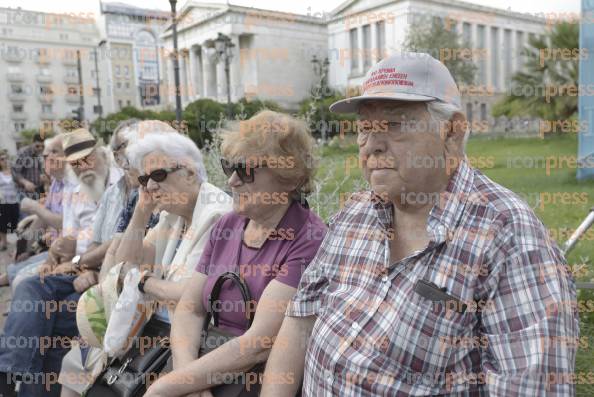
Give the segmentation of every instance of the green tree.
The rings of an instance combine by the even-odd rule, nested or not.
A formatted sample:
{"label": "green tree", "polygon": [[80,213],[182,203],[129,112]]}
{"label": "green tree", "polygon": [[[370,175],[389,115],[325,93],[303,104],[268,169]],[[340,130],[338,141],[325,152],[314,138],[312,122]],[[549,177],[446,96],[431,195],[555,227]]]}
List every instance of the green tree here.
{"label": "green tree", "polygon": [[463,41],[461,36],[448,24],[445,26],[441,19],[433,18],[431,24],[412,24],[407,34],[403,44],[404,49],[413,52],[421,52],[428,53],[445,64],[458,84],[472,84],[474,81],[477,67],[468,55],[470,53],[470,44]]}
{"label": "green tree", "polygon": [[344,99],[344,97],[338,94],[326,97],[311,97],[302,101],[300,105],[299,115],[303,117],[308,122],[312,134],[316,137],[323,137],[322,131],[325,127],[326,138],[331,138],[342,133],[345,134],[353,133],[354,124],[353,123],[356,117],[354,114],[347,114],[330,112],[329,108],[331,104],[339,100]]}
{"label": "green tree", "polygon": [[578,108],[578,95],[569,95],[568,86],[577,92],[578,85],[579,47],[579,23],[562,22],[557,24],[543,37],[537,36],[531,37],[528,42],[528,46],[523,50],[525,61],[522,71],[516,73],[512,79],[510,92],[492,108],[494,117],[505,116],[509,117],[524,116],[538,117],[547,120],[565,120],[575,116]]}
{"label": "green tree", "polygon": [[203,147],[206,143],[210,141],[213,134],[217,129],[226,112],[226,106],[216,101],[209,99],[199,99],[187,105],[183,111],[182,118],[187,124],[189,137],[200,147]]}

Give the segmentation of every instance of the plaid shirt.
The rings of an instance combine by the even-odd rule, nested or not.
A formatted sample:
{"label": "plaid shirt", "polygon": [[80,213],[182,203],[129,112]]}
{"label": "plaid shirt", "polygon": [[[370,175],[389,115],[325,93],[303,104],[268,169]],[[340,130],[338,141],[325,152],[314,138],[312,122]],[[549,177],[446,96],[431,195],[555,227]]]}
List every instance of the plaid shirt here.
{"label": "plaid shirt", "polygon": [[[316,256],[304,273],[298,290],[287,310],[288,317],[317,316],[306,354],[303,390],[305,396],[491,395],[496,396],[573,395],[575,389],[570,378],[574,371],[578,322],[575,285],[561,253],[531,209],[514,194],[462,162],[437,205],[432,208],[427,222],[430,241],[427,247],[395,263],[390,263],[389,239],[392,233],[393,209],[369,192],[355,194],[332,220],[329,230]],[[433,301],[415,291],[416,282],[422,279],[433,283],[457,300]],[[457,302],[467,304],[465,312]]]}
{"label": "plaid shirt", "polygon": [[[19,150],[16,160],[12,167],[12,173],[16,183],[17,178],[23,178],[33,183],[39,189],[42,185],[41,176],[44,172],[43,167],[43,157],[34,153],[33,145],[29,145]],[[34,199],[39,199],[39,192],[33,193],[27,192],[26,195]],[[18,186],[23,192],[21,184],[17,182]]]}

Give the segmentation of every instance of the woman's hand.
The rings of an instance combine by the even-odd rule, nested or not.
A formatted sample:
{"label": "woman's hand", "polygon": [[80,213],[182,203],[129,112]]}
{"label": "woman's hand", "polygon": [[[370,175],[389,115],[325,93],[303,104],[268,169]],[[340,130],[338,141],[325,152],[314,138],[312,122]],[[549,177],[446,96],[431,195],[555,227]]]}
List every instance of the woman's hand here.
{"label": "woman's hand", "polygon": [[135,212],[137,211],[148,218],[150,215],[156,208],[158,204],[158,201],[154,199],[153,194],[147,190],[146,186],[139,186],[139,198],[135,208]]}

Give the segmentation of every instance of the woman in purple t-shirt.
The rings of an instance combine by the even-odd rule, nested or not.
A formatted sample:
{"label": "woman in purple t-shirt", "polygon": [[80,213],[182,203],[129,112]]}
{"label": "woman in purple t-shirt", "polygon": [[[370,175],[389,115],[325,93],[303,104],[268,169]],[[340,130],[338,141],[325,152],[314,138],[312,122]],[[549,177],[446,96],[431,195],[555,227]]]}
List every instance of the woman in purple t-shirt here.
{"label": "woman in purple t-shirt", "polygon": [[[265,360],[282,323],[287,303],[296,291],[301,275],[316,253],[326,232],[326,227],[322,220],[308,208],[302,197],[309,192],[314,171],[312,159],[313,141],[304,122],[283,114],[264,110],[247,121],[242,121],[237,129],[226,134],[223,140],[221,162],[233,194],[234,211],[222,217],[214,227],[193,277],[186,286],[173,318],[171,335],[173,356],[173,371],[152,385],[145,396],[159,396],[212,395],[208,389],[223,381],[222,374],[241,372]],[[244,280],[256,305],[254,321],[247,331],[245,307],[240,290],[230,282],[224,284],[220,292],[219,326],[239,337],[198,358],[201,332],[207,311],[207,299],[217,278],[224,272],[236,272]]]}

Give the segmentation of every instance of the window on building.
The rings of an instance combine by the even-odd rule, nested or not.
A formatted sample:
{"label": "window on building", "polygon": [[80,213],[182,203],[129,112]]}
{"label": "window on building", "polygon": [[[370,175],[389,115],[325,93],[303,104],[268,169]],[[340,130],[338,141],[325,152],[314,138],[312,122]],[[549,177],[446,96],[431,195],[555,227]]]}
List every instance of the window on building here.
{"label": "window on building", "polygon": [[42,107],[42,112],[45,113],[51,113],[52,111],[52,105],[50,104],[43,104]]}
{"label": "window on building", "polygon": [[15,123],[14,122],[14,127],[16,132],[19,132],[25,129],[25,123],[19,122]]}
{"label": "window on building", "polygon": [[[485,25],[477,25],[477,48],[481,50],[486,50],[486,44]],[[484,85],[488,84],[486,80],[486,59],[483,57],[481,57],[478,63],[478,72],[479,84],[484,84]]]}
{"label": "window on building", "polygon": [[53,90],[52,90],[51,86],[40,86],[40,94],[45,95],[49,95],[53,94]]}
{"label": "window on building", "polygon": [[491,80],[492,84],[495,88],[499,88],[500,84],[500,80],[499,76],[500,70],[500,64],[501,60],[500,55],[500,49],[499,32],[499,28],[495,27],[491,27]]}
{"label": "window on building", "polygon": [[504,58],[504,65],[503,63],[504,71],[503,69],[504,76],[503,81],[506,82],[511,79],[512,69],[512,56],[513,56],[511,47],[512,39],[512,34],[511,30],[507,29],[504,32],[503,49],[502,54]]}
{"label": "window on building", "polygon": [[117,89],[121,89],[122,85],[120,81],[119,80],[116,84]]}
{"label": "window on building", "polygon": [[480,106],[480,117],[481,121],[486,121],[487,119],[487,106],[485,103],[481,103]]}
{"label": "window on building", "polygon": [[23,86],[20,84],[11,84],[11,92],[14,94],[20,94],[24,93]]}
{"label": "window on building", "polygon": [[123,105],[123,104],[122,100],[118,100],[118,106],[120,110],[122,109]]}
{"label": "window on building", "polygon": [[78,78],[78,70],[74,68],[67,68],[66,70],[65,68],[65,73],[66,77]]}
{"label": "window on building", "polygon": [[363,61],[364,61],[363,65],[365,70],[366,70],[370,67],[372,62],[371,55],[371,29],[370,25],[366,25],[362,27],[363,41]]}
{"label": "window on building", "polygon": [[39,70],[39,74],[43,76],[50,76],[51,74],[49,68],[40,68]]}
{"label": "window on building", "polygon": [[124,74],[126,77],[129,76],[129,66],[124,66]]}
{"label": "window on building", "polygon": [[469,124],[472,124],[473,116],[473,107],[471,102],[468,102],[466,105],[466,114],[467,120]]}
{"label": "window on building", "polygon": [[385,55],[386,47],[386,28],[385,21],[379,21],[376,25],[377,34],[376,39],[377,37],[377,43],[376,43],[378,54],[378,59],[383,59],[386,54]]}
{"label": "window on building", "polygon": [[131,106],[131,101],[129,100],[125,101],[127,102],[127,106]]}
{"label": "window on building", "polygon": [[359,50],[358,37],[358,33],[356,28],[350,30],[349,35],[350,39],[351,63],[351,71],[355,71],[358,70],[359,64],[358,60]]}
{"label": "window on building", "polygon": [[16,74],[21,73],[21,68],[18,66],[9,66],[8,69],[8,73],[11,74]]}
{"label": "window on building", "polygon": [[22,113],[24,110],[24,105],[22,104],[13,104],[13,112],[18,113]]}
{"label": "window on building", "polygon": [[121,70],[119,65],[116,65],[115,68],[115,73],[117,77],[118,75],[118,78],[121,74]]}
{"label": "window on building", "polygon": [[472,24],[464,22],[462,26],[462,36],[464,45],[471,47],[472,45],[472,40],[471,25]]}
{"label": "window on building", "polygon": [[519,31],[517,32],[516,33],[516,65],[517,69],[522,69],[524,61],[523,54],[522,54],[524,47],[525,43],[524,42],[524,33],[520,31]]}
{"label": "window on building", "polygon": [[93,88],[93,96],[99,96],[99,89],[97,88]]}
{"label": "window on building", "polygon": [[128,89],[130,89],[130,83],[128,82],[125,83],[125,88]]}

